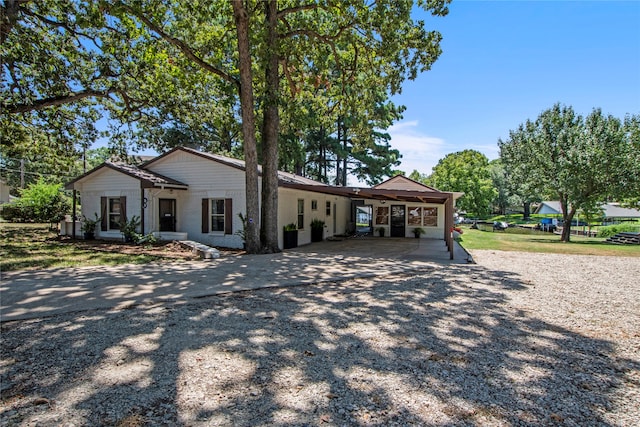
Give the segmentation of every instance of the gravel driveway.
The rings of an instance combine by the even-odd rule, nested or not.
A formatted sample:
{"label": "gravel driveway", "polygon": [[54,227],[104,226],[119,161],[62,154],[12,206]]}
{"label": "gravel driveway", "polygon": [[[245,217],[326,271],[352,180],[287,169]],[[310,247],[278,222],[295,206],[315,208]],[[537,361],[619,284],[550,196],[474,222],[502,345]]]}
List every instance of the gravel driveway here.
{"label": "gravel driveway", "polygon": [[640,420],[640,258],[593,257],[475,251],[473,255],[478,265],[433,265],[418,271],[294,287],[255,290],[198,299],[187,303],[153,303],[117,311],[95,310],[2,324],[0,423],[4,425],[232,426],[355,425],[599,425],[637,426]]}

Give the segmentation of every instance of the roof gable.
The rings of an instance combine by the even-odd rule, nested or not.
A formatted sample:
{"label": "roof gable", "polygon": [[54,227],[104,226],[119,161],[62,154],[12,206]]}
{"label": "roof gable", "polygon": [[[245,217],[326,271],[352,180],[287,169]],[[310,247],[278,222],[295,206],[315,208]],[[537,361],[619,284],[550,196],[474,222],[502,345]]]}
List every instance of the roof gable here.
{"label": "roof gable", "polygon": [[562,210],[561,206],[560,201],[542,201],[534,213],[539,214],[561,214]]}
{"label": "roof gable", "polygon": [[432,187],[426,185],[402,175],[397,175],[373,187],[373,189],[392,190],[418,191],[433,192],[438,192],[440,191]]}

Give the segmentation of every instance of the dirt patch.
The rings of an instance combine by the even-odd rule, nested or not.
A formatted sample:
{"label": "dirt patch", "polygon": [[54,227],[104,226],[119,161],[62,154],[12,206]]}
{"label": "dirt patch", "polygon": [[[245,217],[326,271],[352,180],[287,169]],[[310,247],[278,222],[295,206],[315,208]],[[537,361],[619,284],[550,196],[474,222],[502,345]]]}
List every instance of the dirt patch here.
{"label": "dirt patch", "polygon": [[[137,244],[108,240],[75,240],[65,237],[57,237],[61,244],[74,245],[80,249],[89,250],[99,252],[118,253],[122,253],[130,255],[145,255],[154,256],[171,259],[186,260],[195,260],[200,259],[199,255],[190,248],[185,247],[177,241],[161,242],[150,244],[135,245]],[[245,251],[227,248],[217,248],[220,252],[221,256],[231,256],[245,253]]]}

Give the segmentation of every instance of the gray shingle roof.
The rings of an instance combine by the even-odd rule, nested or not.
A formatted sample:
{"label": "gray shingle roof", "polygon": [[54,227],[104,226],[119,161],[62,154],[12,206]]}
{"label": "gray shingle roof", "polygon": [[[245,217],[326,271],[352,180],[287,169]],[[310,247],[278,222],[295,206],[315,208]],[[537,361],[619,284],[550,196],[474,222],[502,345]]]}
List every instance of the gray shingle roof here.
{"label": "gray shingle roof", "polygon": [[143,169],[137,166],[107,161],[106,162],[80,176],[66,184],[64,188],[73,189],[75,183],[105,167],[122,173],[137,179],[141,181],[141,186],[145,188],[152,187],[163,187],[184,189],[188,188],[188,185],[176,180],[148,170]]}

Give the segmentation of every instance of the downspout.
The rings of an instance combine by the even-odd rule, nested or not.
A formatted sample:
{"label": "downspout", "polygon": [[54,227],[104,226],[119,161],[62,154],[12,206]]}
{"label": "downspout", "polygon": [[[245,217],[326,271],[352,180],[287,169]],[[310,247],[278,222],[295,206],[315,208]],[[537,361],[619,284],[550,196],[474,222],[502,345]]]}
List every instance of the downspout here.
{"label": "downspout", "polygon": [[141,225],[141,233],[144,237],[145,233],[145,191],[144,187],[141,187],[141,201],[140,199],[141,213],[140,217]]}
{"label": "downspout", "polygon": [[74,187],[72,195],[72,240],[76,240],[76,223],[77,215],[76,217],[77,205],[77,199],[76,195],[77,191]]}

